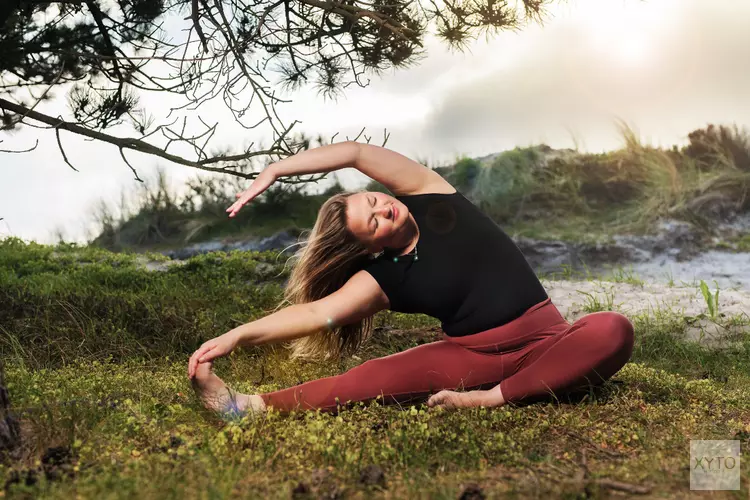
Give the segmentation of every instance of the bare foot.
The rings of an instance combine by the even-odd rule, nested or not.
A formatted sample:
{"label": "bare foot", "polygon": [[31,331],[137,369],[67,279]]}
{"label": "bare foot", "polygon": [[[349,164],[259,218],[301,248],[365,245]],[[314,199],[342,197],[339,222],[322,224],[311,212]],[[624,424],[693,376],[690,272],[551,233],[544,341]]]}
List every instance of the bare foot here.
{"label": "bare foot", "polygon": [[194,376],[191,380],[193,388],[205,407],[217,413],[222,417],[231,416],[241,416],[247,413],[258,414],[265,411],[265,403],[259,395],[251,395],[239,393],[230,389],[213,371],[213,362],[208,362],[199,363]]}

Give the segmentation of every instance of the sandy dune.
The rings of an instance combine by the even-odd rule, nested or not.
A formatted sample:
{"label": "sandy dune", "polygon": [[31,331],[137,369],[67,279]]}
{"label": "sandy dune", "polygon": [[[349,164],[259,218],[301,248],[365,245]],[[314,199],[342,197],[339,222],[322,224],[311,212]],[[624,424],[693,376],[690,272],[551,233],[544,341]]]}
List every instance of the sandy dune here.
{"label": "sandy dune", "polygon": [[[687,317],[695,317],[688,326],[685,333],[687,339],[697,341],[712,347],[724,347],[729,345],[731,337],[742,332],[750,331],[750,317],[747,313],[750,309],[750,292],[740,289],[719,291],[718,313],[713,321],[709,317],[707,304],[698,286],[673,286],[657,283],[645,283],[641,285],[602,281],[583,281],[541,280],[549,295],[562,314],[571,322],[588,313],[587,308],[598,302],[627,316],[645,314],[656,317],[661,314],[672,312]],[[714,287],[709,287],[712,294],[716,291]]]}

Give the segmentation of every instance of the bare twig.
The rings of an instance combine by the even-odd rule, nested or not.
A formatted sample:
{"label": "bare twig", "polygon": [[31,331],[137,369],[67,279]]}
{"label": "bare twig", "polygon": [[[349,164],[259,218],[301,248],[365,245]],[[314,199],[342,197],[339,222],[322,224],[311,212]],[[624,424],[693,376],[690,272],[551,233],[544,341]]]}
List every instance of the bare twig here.
{"label": "bare twig", "polygon": [[89,59],[106,61],[115,59],[119,60],[136,61],[151,61],[178,62],[196,62],[213,60],[216,56],[212,56],[193,58],[183,58],[171,57],[164,55],[139,56],[121,55],[88,54],[84,53],[69,51],[52,50],[49,52],[56,54],[68,56],[72,56]]}
{"label": "bare twig", "polygon": [[[88,7],[103,39],[112,56],[116,53],[115,48],[109,35],[108,30],[103,21],[102,13],[95,1],[88,0],[85,2]],[[119,64],[117,59],[112,59],[112,65],[119,79],[120,85],[124,82],[122,74],[120,70]]]}
{"label": "bare twig", "polygon": [[269,13],[275,8],[285,2],[285,0],[279,0],[266,8],[261,16],[254,36],[257,38],[260,35],[261,29],[264,24],[266,18]]}
{"label": "bare twig", "polygon": [[59,127],[54,127],[56,136],[57,143],[60,151],[65,162],[70,168],[77,172],[79,171],[72,165],[68,159],[62,144],[60,136]]}
{"label": "bare twig", "polygon": [[131,170],[135,176],[135,180],[136,180],[143,183],[144,181],[139,177],[137,172],[135,169],[128,160],[124,153],[124,151],[122,145],[119,149],[120,154],[123,160]]}
{"label": "bare twig", "polygon": [[[35,103],[31,106],[30,111],[33,111],[36,107],[46,96],[49,92],[52,87],[58,83],[64,71],[65,63],[63,62],[58,73],[54,79],[47,87],[42,94],[38,99],[36,99]],[[26,115],[25,115],[20,119],[22,120]]]}
{"label": "bare twig", "polygon": [[602,487],[637,494],[647,494],[651,491],[650,487],[646,486],[622,482],[604,478],[594,480],[595,483]]}
{"label": "bare twig", "polygon": [[[0,153],[9,153],[13,154],[20,153],[25,153],[33,151],[37,147],[39,142],[37,138],[34,145],[34,146],[31,147],[26,149],[18,150],[10,150],[0,149]],[[0,140],[0,143],[5,142]]]}

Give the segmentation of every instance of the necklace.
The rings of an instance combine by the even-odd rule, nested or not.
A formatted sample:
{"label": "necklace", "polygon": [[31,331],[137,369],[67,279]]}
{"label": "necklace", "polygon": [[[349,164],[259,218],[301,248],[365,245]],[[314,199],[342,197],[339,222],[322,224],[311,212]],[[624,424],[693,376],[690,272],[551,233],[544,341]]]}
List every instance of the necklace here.
{"label": "necklace", "polygon": [[[397,256],[393,257],[393,262],[398,262],[399,257],[404,257],[413,255],[414,256],[414,261],[418,261],[418,252],[416,244],[414,248],[414,249],[406,254],[399,256]],[[412,253],[413,250],[413,254]]]}

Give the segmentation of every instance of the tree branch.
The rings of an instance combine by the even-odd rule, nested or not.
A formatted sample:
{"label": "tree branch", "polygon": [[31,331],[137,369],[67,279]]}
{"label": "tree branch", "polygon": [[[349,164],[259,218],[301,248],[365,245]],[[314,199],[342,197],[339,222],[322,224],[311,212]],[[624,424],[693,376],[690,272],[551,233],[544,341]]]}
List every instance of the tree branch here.
{"label": "tree branch", "polygon": [[206,53],[208,52],[207,41],[200,25],[199,10],[199,0],[192,0],[191,17],[194,27],[201,43],[203,47],[203,52]]}
{"label": "tree branch", "polygon": [[324,10],[329,10],[341,15],[349,19],[354,23],[358,22],[359,18],[364,17],[369,17],[373,19],[382,26],[388,29],[398,36],[406,41],[411,41],[404,33],[416,34],[416,32],[408,28],[401,25],[397,22],[390,19],[390,17],[370,10],[359,8],[355,6],[334,2],[329,2],[317,0],[298,0],[302,3],[312,6],[318,7]]}
{"label": "tree branch", "polygon": [[[86,4],[91,12],[97,26],[110,52],[110,55],[115,55],[116,51],[107,31],[107,27],[104,25],[102,13],[95,1],[88,0]],[[116,59],[112,59],[113,68],[119,79],[121,86],[123,82],[123,76],[120,70],[118,60]]]}
{"label": "tree branch", "polygon": [[[279,148],[273,148],[266,150],[233,155],[220,155],[197,161],[193,161],[167,152],[161,148],[136,138],[121,138],[83,127],[74,123],[70,122],[31,110],[25,106],[0,98],[0,108],[17,114],[24,115],[29,118],[53,127],[58,134],[58,144],[59,142],[59,130],[66,130],[75,134],[105,142],[122,149],[127,149],[156,156],[178,164],[212,172],[227,173],[247,179],[254,179],[258,173],[244,173],[224,167],[212,167],[208,165],[226,162],[230,163],[244,161],[256,156],[278,154],[284,155],[289,152]],[[276,143],[280,141],[298,121],[294,121],[284,132],[282,136]],[[63,150],[63,156],[68,164],[72,169],[76,170],[68,161]]]}

